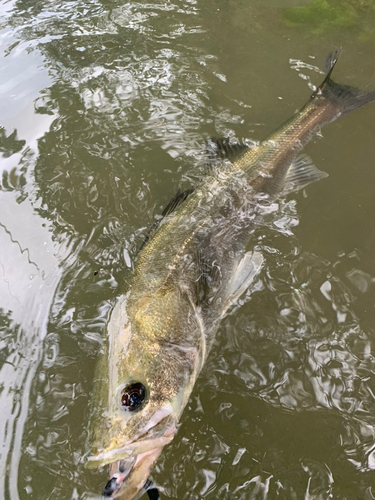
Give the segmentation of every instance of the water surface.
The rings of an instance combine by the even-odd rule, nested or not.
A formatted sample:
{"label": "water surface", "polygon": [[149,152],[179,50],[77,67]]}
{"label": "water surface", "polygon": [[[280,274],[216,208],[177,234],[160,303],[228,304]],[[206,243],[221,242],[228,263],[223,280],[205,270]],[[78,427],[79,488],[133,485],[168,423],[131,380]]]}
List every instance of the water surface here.
{"label": "water surface", "polygon": [[[371,35],[372,3],[351,1],[335,18],[325,6],[316,18],[296,21],[294,7],[308,4],[297,0],[278,1],[210,0],[131,2],[105,0],[39,1],[11,0],[0,5],[0,205],[0,499],[99,499],[108,471],[87,471],[84,467],[85,442],[95,362],[113,301],[126,281],[143,234],[177,190],[198,182],[205,170],[205,140],[212,136],[261,140],[307,101],[312,88],[322,80],[325,55],[336,46],[344,46],[334,79],[366,89],[375,89],[374,40]],[[265,267],[251,290],[221,326],[217,339],[184,413],[177,436],[158,461],[153,477],[164,499],[284,499],[375,499],[375,294],[374,141],[375,105],[368,106],[329,126],[305,148],[318,168],[329,173],[329,177],[280,202],[253,239],[265,256]]]}

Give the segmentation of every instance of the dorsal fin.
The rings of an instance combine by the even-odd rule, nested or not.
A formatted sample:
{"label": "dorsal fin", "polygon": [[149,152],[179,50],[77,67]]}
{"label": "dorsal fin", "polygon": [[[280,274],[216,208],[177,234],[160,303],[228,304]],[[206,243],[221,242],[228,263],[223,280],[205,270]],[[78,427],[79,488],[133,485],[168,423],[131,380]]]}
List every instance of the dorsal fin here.
{"label": "dorsal fin", "polygon": [[232,162],[236,159],[245,151],[249,149],[248,145],[242,142],[233,143],[227,138],[210,138],[206,144],[206,152],[211,164],[211,162],[217,160],[222,160],[227,159]]}
{"label": "dorsal fin", "polygon": [[172,198],[164,209],[161,215],[161,218],[163,218],[170,214],[177,209],[177,207],[181,205],[194,190],[194,188],[190,188],[186,190],[182,192],[181,192],[179,188],[178,190],[173,198]]}
{"label": "dorsal fin", "polygon": [[194,190],[194,188],[190,188],[182,192],[178,189],[177,193],[172,198],[164,209],[161,215],[155,223],[151,227],[146,234],[144,239],[141,245],[136,254],[137,255],[143,248],[146,244],[150,238],[153,232],[154,233],[161,223],[163,219],[176,210],[187,198]]}

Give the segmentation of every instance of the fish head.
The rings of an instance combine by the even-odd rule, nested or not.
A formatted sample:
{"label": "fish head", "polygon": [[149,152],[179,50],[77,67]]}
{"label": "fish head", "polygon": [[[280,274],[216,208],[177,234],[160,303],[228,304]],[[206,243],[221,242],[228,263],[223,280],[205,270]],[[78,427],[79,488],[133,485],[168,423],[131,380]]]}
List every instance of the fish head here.
{"label": "fish head", "polygon": [[152,467],[165,445],[173,439],[177,423],[193,387],[200,363],[199,347],[194,342],[200,319],[195,318],[188,301],[179,292],[163,290],[149,299],[137,302],[137,307],[127,308],[126,297],[120,299],[113,311],[108,327],[108,341],[102,352],[96,373],[89,431],[89,451],[86,468],[94,468],[109,464],[112,478],[107,489],[107,498],[132,499],[146,482]]}

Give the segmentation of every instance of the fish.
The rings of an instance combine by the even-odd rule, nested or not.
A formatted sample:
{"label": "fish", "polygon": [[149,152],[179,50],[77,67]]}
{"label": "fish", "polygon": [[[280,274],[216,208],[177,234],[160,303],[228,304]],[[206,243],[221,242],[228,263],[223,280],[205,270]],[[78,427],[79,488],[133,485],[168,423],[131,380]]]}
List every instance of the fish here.
{"label": "fish", "polygon": [[193,189],[177,192],[147,236],[136,258],[132,273],[111,314],[94,378],[86,467],[94,469],[109,464],[110,478],[102,498],[130,499],[141,496],[151,471],[163,448],[174,439],[179,420],[210,350],[221,321],[260,274],[264,264],[264,255],[250,241],[256,225],[261,224],[268,207],[276,200],[328,175],[316,168],[310,158],[300,152],[309,140],[324,126],[375,99],[375,91],[366,92],[350,86],[336,83],[330,77],[340,54],[340,48],[328,55],[326,76],[303,107],[275,131],[253,148],[241,143],[233,144],[227,140],[216,140],[211,143],[214,156],[223,158],[219,165],[211,165],[204,179]]}

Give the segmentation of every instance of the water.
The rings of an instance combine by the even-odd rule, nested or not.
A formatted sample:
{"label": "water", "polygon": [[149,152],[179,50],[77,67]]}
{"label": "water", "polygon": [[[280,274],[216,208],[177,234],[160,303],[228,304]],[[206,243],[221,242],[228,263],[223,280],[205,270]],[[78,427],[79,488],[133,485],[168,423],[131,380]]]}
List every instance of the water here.
{"label": "water", "polygon": [[[261,140],[307,100],[312,86],[321,82],[324,55],[341,44],[344,50],[335,74],[336,80],[370,89],[375,88],[374,46],[371,2],[347,2],[339,17],[327,22],[325,8],[306,24],[287,25],[285,10],[303,4],[295,0],[279,2],[205,0],[138,2],[99,0],[67,2],[11,0],[0,5],[0,152],[0,499],[97,499],[107,479],[105,470],[85,471],[83,458],[95,360],[111,307],[147,228],[177,190],[198,181],[204,170],[204,143],[211,135]],[[215,344],[184,413],[177,436],[158,461],[153,477],[164,499],[366,499],[375,499],[375,336],[374,187],[375,183],[373,127],[375,112],[373,104],[324,129],[304,150],[330,177],[279,203],[276,214],[254,236],[264,252],[266,265],[244,303],[223,321]]]}

